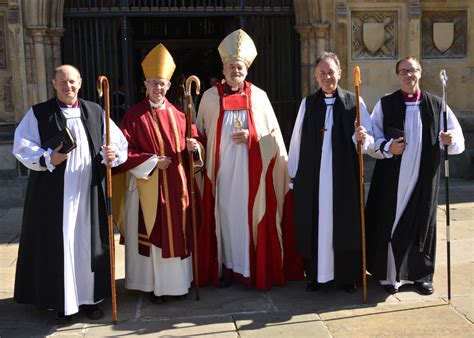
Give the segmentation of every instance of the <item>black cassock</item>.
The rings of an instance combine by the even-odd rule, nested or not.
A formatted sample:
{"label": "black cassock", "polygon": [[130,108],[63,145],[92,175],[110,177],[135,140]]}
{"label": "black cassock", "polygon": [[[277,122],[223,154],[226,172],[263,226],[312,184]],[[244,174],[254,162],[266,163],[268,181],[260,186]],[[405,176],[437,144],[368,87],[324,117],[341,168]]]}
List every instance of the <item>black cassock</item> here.
{"label": "black cassock", "polygon": [[[352,139],[354,132],[354,123],[356,116],[356,99],[355,95],[338,87],[333,108],[332,147],[333,171],[333,236],[335,284],[342,285],[361,281],[362,272],[360,209],[359,196],[359,168],[358,155]],[[317,282],[317,277],[319,181],[322,147],[325,123],[326,107],[323,91],[319,90],[306,98],[306,112],[303,120],[299,160],[297,173],[293,180],[293,194],[296,241],[298,253],[304,258],[306,275],[312,282]]]}
{"label": "black cassock", "polygon": [[[66,160],[52,172],[31,170],[26,194],[15,281],[14,299],[19,303],[33,304],[40,308],[52,309],[58,312],[64,312],[64,269],[63,230],[64,174],[66,166]],[[99,301],[110,293],[110,272],[107,216],[104,195],[105,166],[101,164],[102,158],[100,154],[103,126],[102,109],[98,104],[80,99],[81,116],[87,135],[92,158],[91,203],[91,270],[95,272],[94,285],[94,300]],[[39,132],[42,143],[55,135],[66,126],[66,120],[55,98],[32,107],[38,123]]]}
{"label": "black cassock", "polygon": [[[439,180],[440,148],[438,139],[441,98],[423,91],[420,106],[420,111],[422,123],[422,148],[418,181],[392,236],[391,233],[396,214],[398,182],[400,173],[400,159],[395,156],[389,159],[377,160],[375,166],[366,207],[367,239],[367,270],[379,280],[387,280],[387,265],[388,245],[391,241],[397,274],[396,280],[423,281],[432,281],[434,271],[436,246],[436,214]],[[386,132],[390,128],[404,129],[406,107],[400,90],[381,99],[383,114],[383,127]]]}

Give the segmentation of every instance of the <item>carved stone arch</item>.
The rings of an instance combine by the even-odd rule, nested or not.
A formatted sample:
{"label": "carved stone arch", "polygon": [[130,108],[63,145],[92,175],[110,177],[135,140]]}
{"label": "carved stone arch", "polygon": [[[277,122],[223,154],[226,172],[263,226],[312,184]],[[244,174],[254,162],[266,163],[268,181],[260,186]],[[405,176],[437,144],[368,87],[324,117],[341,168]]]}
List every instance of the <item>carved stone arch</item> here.
{"label": "carved stone arch", "polygon": [[301,83],[302,95],[306,96],[315,90],[316,86],[314,75],[314,67],[317,56],[329,48],[330,18],[327,13],[331,12],[334,5],[334,0],[293,0],[295,11],[296,24],[295,28],[300,35],[301,63]]}
{"label": "carved stone arch", "polygon": [[64,0],[50,0],[50,6],[49,4],[51,14],[50,27],[55,28],[63,28],[63,20],[64,4]]}
{"label": "carved stone arch", "polygon": [[33,26],[38,27],[47,27],[49,22],[50,15],[50,11],[49,4],[50,0],[22,0],[22,4],[24,25],[27,27]]}
{"label": "carved stone arch", "polygon": [[293,1],[295,12],[295,20],[297,25],[301,25],[308,24],[315,22],[321,22],[321,0],[295,0]]}
{"label": "carved stone arch", "polygon": [[23,25],[26,29],[25,40],[25,47],[31,49],[32,62],[29,64],[31,68],[30,74],[34,74],[33,80],[37,86],[34,91],[35,97],[34,103],[44,101],[54,93],[50,84],[50,79],[54,68],[61,63],[60,56],[60,41],[63,34],[63,16],[64,0],[22,0]]}

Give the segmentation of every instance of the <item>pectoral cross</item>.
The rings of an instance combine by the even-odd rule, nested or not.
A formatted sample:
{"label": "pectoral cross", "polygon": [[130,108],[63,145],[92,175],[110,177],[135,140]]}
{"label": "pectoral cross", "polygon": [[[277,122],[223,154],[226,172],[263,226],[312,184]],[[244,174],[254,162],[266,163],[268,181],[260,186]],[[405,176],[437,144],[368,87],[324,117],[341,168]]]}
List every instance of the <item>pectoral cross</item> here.
{"label": "pectoral cross", "polygon": [[242,123],[240,119],[239,115],[237,115],[234,120],[234,124],[238,132],[239,131],[242,129]]}

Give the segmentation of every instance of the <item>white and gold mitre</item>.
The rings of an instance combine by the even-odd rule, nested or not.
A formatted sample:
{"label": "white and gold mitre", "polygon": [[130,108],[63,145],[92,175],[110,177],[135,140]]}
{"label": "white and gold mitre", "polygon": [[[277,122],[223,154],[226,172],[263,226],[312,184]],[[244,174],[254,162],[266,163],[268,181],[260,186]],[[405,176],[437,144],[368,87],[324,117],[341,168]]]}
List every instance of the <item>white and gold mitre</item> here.
{"label": "white and gold mitre", "polygon": [[257,51],[254,43],[250,36],[246,32],[241,29],[238,29],[227,36],[223,39],[218,48],[221,59],[223,63],[234,59],[242,61],[246,64],[248,69],[252,63],[257,55]]}
{"label": "white and gold mitre", "polygon": [[176,67],[173,58],[169,52],[164,45],[160,43],[149,52],[145,58],[142,63],[142,68],[146,79],[147,78],[162,78],[170,80],[173,74]]}

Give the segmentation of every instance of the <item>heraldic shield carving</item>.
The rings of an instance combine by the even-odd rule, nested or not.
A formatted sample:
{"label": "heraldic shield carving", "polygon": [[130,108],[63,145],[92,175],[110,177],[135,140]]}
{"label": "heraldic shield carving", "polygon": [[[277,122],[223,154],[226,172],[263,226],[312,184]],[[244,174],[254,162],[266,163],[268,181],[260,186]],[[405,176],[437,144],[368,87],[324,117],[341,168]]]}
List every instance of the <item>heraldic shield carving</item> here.
{"label": "heraldic shield carving", "polygon": [[384,23],[367,22],[363,24],[363,40],[364,44],[368,50],[372,53],[374,53],[383,46],[385,38]]}
{"label": "heraldic shield carving", "polygon": [[449,49],[453,43],[454,39],[454,22],[433,22],[433,42],[436,48],[442,53]]}

